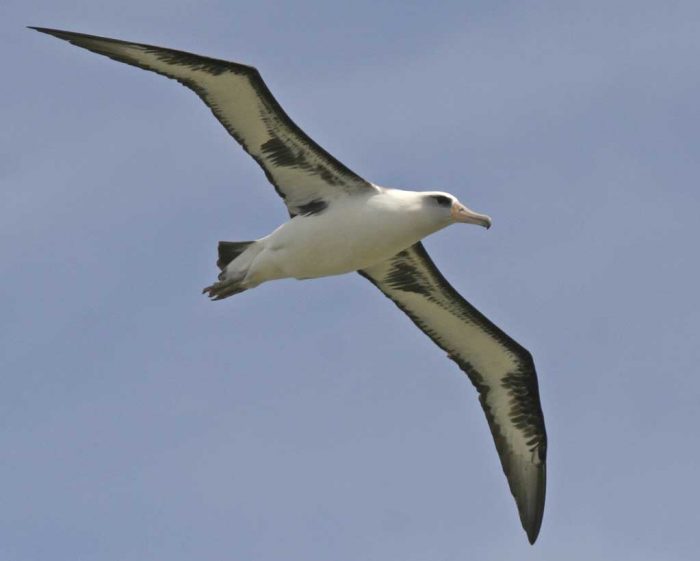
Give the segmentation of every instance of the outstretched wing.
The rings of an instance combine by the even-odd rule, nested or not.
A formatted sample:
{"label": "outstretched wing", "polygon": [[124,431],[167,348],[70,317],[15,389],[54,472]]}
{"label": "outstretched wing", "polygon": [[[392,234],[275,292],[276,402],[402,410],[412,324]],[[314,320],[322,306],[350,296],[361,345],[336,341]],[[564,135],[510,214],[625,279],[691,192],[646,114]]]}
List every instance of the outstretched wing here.
{"label": "outstretched wing", "polygon": [[420,242],[388,260],[359,272],[381,290],[466,373],[478,392],[481,404],[486,415],[506,477],[518,508],[521,521],[531,544],[537,537],[541,524],[545,503],[547,439],[539,395],[537,378],[531,354],[502,331],[458,294],[437,269]]}
{"label": "outstretched wing", "polygon": [[66,40],[73,44],[122,62],[172,78],[194,91],[206,104],[226,129],[263,169],[267,177],[284,200],[291,215],[316,213],[324,209],[333,199],[374,189],[372,185],[354,173],[313,141],[289,118],[265,84],[257,70],[250,66],[214,59],[176,50],[71,32],[32,27],[36,30]]}

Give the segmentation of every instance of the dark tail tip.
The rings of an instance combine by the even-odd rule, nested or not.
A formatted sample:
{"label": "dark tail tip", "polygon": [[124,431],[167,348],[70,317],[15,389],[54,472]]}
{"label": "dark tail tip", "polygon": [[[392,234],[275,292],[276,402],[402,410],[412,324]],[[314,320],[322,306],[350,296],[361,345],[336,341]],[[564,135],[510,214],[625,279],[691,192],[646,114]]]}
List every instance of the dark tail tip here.
{"label": "dark tail tip", "polygon": [[244,252],[246,248],[254,242],[252,241],[236,242],[220,241],[218,245],[218,256],[217,265],[220,270],[224,270],[227,266],[230,263],[242,253]]}

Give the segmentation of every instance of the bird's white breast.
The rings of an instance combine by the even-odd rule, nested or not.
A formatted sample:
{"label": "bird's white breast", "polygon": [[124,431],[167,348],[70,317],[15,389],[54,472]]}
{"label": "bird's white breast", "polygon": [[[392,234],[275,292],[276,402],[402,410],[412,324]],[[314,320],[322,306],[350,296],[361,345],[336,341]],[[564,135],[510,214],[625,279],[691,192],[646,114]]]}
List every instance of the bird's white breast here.
{"label": "bird's white breast", "polygon": [[289,277],[301,279],[343,274],[364,268],[389,258],[446,225],[430,214],[426,214],[413,193],[401,196],[394,190],[367,197],[353,197],[340,201],[335,201],[324,211],[316,215],[295,217],[261,240],[265,247],[254,262],[261,281]]}

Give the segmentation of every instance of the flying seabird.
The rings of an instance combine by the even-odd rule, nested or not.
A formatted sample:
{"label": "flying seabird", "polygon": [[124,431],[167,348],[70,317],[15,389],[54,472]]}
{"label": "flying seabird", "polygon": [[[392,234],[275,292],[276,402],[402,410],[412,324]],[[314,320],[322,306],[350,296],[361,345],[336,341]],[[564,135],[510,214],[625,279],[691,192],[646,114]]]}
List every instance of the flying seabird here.
{"label": "flying seabird", "polygon": [[217,264],[221,271],[217,281],[203,290],[212,300],[220,300],[274,279],[289,278],[308,279],[357,271],[386,295],[465,372],[476,388],[524,528],[531,544],[537,539],[545,504],[547,440],[534,364],[531,354],[474,308],[443,277],[423,247],[421,239],[456,222],[490,227],[491,219],[464,206],[453,195],[442,192],[417,192],[381,187],[363,179],[315,143],[287,116],[254,67],[149,45],[51,29],[31,27],[112,59],[172,78],[195,92],[232,136],[259,165],[286,205],[291,219],[265,237],[250,242],[219,242]]}

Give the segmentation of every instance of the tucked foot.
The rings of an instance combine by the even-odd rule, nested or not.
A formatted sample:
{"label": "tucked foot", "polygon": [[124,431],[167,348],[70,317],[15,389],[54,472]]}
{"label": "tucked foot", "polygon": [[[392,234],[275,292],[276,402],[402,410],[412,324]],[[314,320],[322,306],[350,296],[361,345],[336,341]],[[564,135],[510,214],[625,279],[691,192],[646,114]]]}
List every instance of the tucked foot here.
{"label": "tucked foot", "polygon": [[207,295],[211,300],[215,301],[220,300],[247,290],[248,287],[243,286],[241,282],[237,280],[229,280],[223,279],[203,289],[202,293]]}

